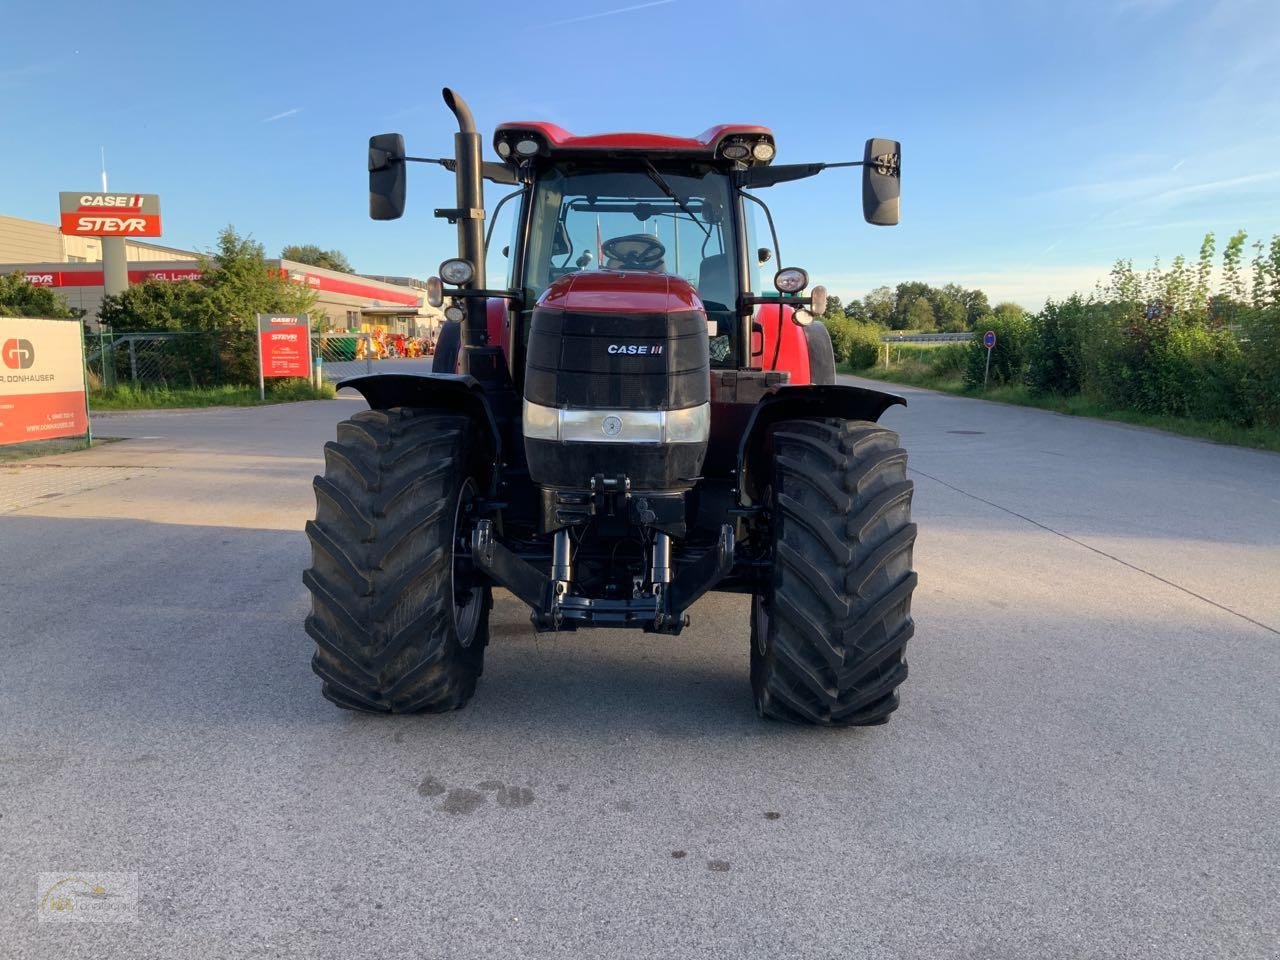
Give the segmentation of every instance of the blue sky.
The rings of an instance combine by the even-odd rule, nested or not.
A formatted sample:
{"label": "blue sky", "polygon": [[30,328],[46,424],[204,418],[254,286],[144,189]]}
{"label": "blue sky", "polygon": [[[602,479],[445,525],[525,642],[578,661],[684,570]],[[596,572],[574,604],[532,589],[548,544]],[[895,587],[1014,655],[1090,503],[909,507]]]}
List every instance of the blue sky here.
{"label": "blue sky", "polygon": [[205,249],[226,222],[260,239],[272,254],[291,241],[341,248],[361,271],[427,276],[451,250],[454,230],[429,215],[436,204],[452,204],[452,181],[437,167],[411,169],[409,214],[396,224],[372,223],[366,216],[364,149],[369,134],[401,129],[412,153],[438,156],[450,150],[452,127],[438,90],[448,83],[469,98],[483,130],[510,119],[548,119],[581,134],[625,129],[694,134],[717,122],[759,122],[776,130],[780,162],[857,159],[868,135],[903,141],[903,224],[890,230],[862,224],[855,175],[841,170],[764,192],[778,222],[785,259],[845,296],[902,280],[955,281],[1033,306],[1076,288],[1087,290],[1116,257],[1193,256],[1207,229],[1224,236],[1243,226],[1254,238],[1280,231],[1280,6],[1275,0],[1118,0],[1108,3],[853,3],[828,0],[580,0],[572,4],[403,2],[247,4],[231,0],[194,7],[155,3],[0,2],[0,213],[53,222],[59,190],[97,188],[99,145],[105,146],[112,190],[161,193],[168,244]]}

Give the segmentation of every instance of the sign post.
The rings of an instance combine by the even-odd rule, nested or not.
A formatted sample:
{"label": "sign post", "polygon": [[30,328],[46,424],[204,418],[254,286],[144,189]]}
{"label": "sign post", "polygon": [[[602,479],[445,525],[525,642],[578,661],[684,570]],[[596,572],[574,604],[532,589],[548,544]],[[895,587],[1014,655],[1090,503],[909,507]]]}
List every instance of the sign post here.
{"label": "sign post", "polygon": [[258,314],[257,318],[258,338],[260,399],[265,400],[265,378],[296,377],[311,379],[312,372],[310,326],[308,315],[278,315]]}
{"label": "sign post", "polygon": [[89,435],[89,430],[82,331],[79,321],[29,318],[0,318],[0,445]]}
{"label": "sign post", "polygon": [[997,336],[994,330],[989,330],[984,334],[983,343],[987,351],[986,362],[984,372],[984,384],[983,388],[985,393],[988,384],[992,350],[997,342]]}

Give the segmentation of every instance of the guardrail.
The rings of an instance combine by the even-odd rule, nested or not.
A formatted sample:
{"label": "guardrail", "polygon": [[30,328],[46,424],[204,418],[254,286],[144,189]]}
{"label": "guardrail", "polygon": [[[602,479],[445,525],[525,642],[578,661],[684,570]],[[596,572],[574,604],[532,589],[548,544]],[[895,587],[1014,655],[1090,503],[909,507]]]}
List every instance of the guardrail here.
{"label": "guardrail", "polygon": [[961,342],[970,340],[976,336],[975,332],[970,331],[966,332],[941,333],[933,334],[884,334],[881,339],[883,343],[907,343],[918,342],[922,343],[939,342]]}

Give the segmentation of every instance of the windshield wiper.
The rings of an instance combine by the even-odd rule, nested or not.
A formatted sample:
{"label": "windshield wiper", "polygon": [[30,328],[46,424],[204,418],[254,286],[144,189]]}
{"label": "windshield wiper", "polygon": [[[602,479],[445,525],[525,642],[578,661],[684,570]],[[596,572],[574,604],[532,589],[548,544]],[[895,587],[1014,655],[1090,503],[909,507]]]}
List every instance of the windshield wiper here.
{"label": "windshield wiper", "polygon": [[710,239],[710,231],[695,215],[684,200],[680,198],[647,157],[644,161],[647,175],[662,192],[679,206],[702,231],[706,237]]}

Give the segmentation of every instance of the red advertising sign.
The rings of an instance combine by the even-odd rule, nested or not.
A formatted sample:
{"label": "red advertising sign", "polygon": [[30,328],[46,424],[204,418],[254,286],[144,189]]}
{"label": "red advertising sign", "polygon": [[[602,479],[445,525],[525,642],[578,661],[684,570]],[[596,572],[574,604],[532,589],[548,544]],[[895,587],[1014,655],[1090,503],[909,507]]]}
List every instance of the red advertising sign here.
{"label": "red advertising sign", "polygon": [[261,373],[264,378],[289,377],[311,378],[310,327],[307,315],[257,315],[261,357]]}
{"label": "red advertising sign", "polygon": [[[85,270],[54,272],[26,272],[23,277],[31,286],[60,288],[75,287],[103,287],[104,279],[103,271]],[[151,280],[174,282],[200,279],[203,275],[202,270],[182,269],[163,270],[148,269],[144,270],[128,270],[129,284],[136,284]]]}
{"label": "red advertising sign", "polygon": [[88,433],[83,355],[80,326],[77,321],[0,317],[0,445],[83,435]]}
{"label": "red advertising sign", "polygon": [[60,196],[60,223],[62,234],[72,236],[117,237],[157,237],[161,235],[159,195],[150,194],[77,193],[62,192]]}

